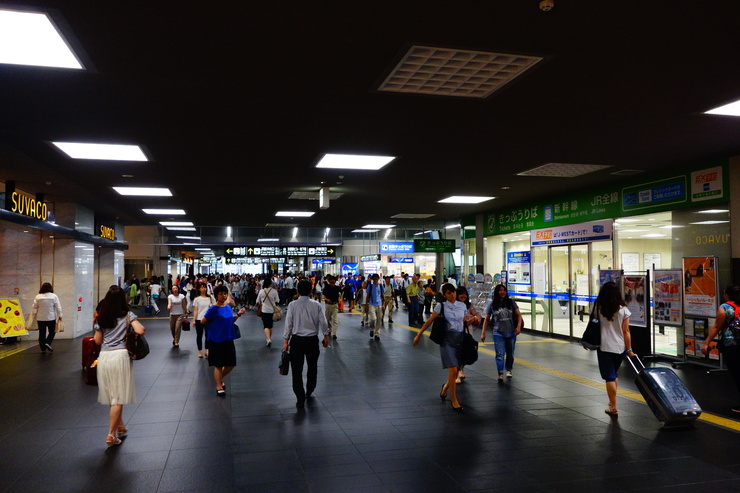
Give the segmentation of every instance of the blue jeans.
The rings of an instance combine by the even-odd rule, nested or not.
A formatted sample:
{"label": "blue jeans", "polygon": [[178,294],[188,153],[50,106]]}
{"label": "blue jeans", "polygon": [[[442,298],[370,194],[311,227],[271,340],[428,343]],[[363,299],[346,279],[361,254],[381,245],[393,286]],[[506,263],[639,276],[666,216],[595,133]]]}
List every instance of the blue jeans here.
{"label": "blue jeans", "polygon": [[417,322],[419,314],[420,307],[419,305],[419,301],[417,296],[412,296],[410,300],[409,311],[409,325],[413,325]]}
{"label": "blue jeans", "polygon": [[502,373],[505,371],[511,371],[513,366],[515,345],[516,341],[516,336],[505,337],[495,332],[493,336],[494,340],[494,344],[498,373]]}

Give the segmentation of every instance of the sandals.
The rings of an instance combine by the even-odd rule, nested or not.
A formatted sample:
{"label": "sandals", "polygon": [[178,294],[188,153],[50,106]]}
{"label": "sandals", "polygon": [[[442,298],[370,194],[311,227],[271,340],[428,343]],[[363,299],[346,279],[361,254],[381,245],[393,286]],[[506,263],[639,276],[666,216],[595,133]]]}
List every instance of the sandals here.
{"label": "sandals", "polygon": [[608,415],[612,416],[616,416],[618,415],[618,411],[616,407],[609,406],[606,408],[604,412]]}
{"label": "sandals", "polygon": [[118,426],[117,429],[117,433],[116,433],[118,438],[122,438],[126,436],[128,431],[126,427],[124,426]]}
{"label": "sandals", "polygon": [[108,434],[106,440],[106,444],[108,448],[121,444],[121,440],[118,438],[110,434]]}

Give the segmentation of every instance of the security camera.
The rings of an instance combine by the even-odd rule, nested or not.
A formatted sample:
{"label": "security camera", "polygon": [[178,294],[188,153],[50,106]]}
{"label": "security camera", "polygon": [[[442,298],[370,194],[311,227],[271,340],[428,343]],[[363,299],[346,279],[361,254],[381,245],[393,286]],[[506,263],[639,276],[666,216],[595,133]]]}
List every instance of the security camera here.
{"label": "security camera", "polygon": [[554,0],[541,0],[539,4],[540,11],[541,10],[545,12],[549,11],[553,8],[554,8],[555,4]]}

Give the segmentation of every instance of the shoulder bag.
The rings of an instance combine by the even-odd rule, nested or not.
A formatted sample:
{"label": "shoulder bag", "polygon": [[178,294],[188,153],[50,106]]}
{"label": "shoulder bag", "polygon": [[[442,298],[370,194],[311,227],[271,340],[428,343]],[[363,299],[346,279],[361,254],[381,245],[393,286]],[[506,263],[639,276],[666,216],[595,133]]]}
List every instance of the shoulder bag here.
{"label": "shoulder bag", "polygon": [[724,352],[729,348],[734,348],[740,346],[740,307],[732,302],[726,303],[734,308],[734,316],[732,320],[727,320],[725,323],[725,328],[720,332],[719,337],[718,349],[720,352]]}
{"label": "shoulder bag", "polygon": [[474,364],[478,359],[478,343],[468,331],[466,328],[463,333],[463,338],[461,346],[461,364],[465,366]]}
{"label": "shoulder bag", "polygon": [[430,334],[430,339],[437,344],[442,344],[444,341],[447,328],[447,324],[444,315],[444,304],[442,304],[440,312],[433,322],[432,327]]}
{"label": "shoulder bag", "polygon": [[599,348],[601,340],[600,333],[600,327],[598,309],[597,305],[595,305],[589,317],[589,321],[581,339],[581,343],[584,348],[590,350],[595,350]]}
{"label": "shoulder bag", "polygon": [[126,319],[128,330],[125,339],[125,345],[131,359],[134,360],[140,360],[145,358],[149,353],[149,346],[143,334],[139,334],[135,332],[131,324],[129,315],[127,315]]}
{"label": "shoulder bag", "polygon": [[280,308],[275,306],[268,295],[265,296],[270,303],[274,311],[273,312],[272,320],[274,321],[278,321],[282,319],[283,318],[283,314],[281,309]]}

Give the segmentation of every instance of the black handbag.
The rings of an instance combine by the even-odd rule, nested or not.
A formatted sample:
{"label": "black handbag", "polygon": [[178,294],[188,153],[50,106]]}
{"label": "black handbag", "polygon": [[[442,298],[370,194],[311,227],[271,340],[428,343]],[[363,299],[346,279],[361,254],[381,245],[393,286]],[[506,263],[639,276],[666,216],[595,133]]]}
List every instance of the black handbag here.
{"label": "black handbag", "polygon": [[430,334],[430,338],[434,343],[438,344],[442,344],[445,339],[445,334],[447,329],[447,325],[446,321],[444,317],[444,306],[442,303],[440,312],[433,322],[432,327]]}
{"label": "black handbag", "polygon": [[150,351],[148,343],[143,334],[136,333],[131,325],[129,317],[127,316],[128,331],[125,338],[125,345],[131,359],[134,360],[139,360],[143,359],[148,355]]}
{"label": "black handbag", "polygon": [[241,338],[241,332],[239,327],[235,322],[233,325],[235,335],[235,339],[237,339]]}
{"label": "black handbag", "polygon": [[478,342],[474,339],[472,335],[466,331],[464,331],[463,336],[461,347],[461,364],[465,366],[474,364],[478,359]]}
{"label": "black handbag", "polygon": [[595,305],[589,317],[589,321],[581,339],[581,344],[585,349],[594,350],[599,349],[601,340],[600,333],[600,325],[597,305]]}
{"label": "black handbag", "polygon": [[289,371],[290,361],[290,354],[288,351],[282,350],[279,365],[279,371],[280,375],[288,375]]}

